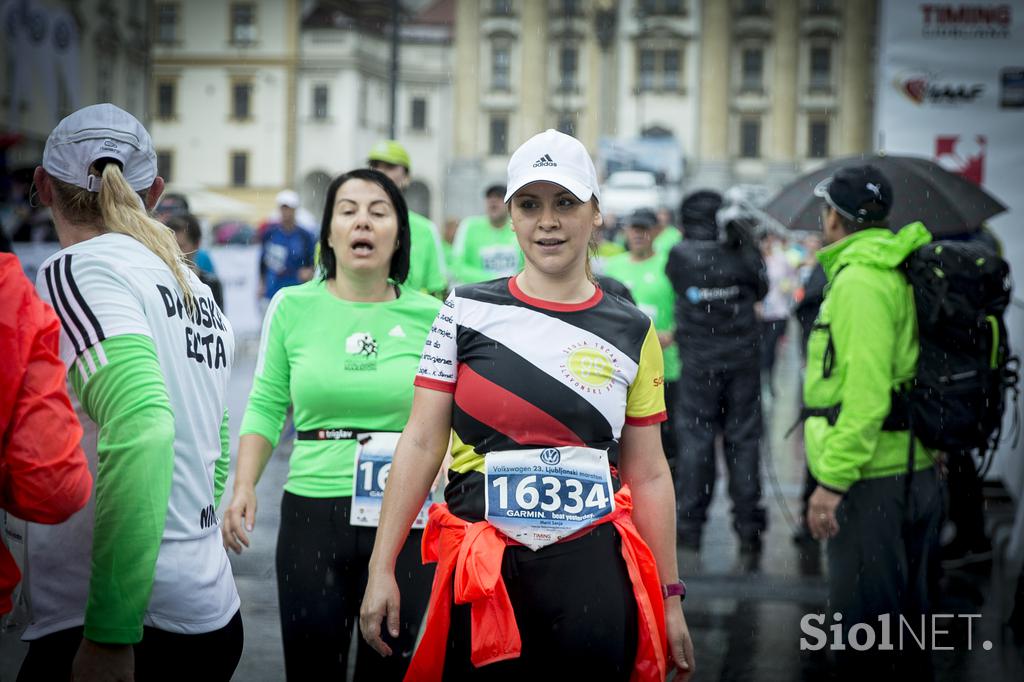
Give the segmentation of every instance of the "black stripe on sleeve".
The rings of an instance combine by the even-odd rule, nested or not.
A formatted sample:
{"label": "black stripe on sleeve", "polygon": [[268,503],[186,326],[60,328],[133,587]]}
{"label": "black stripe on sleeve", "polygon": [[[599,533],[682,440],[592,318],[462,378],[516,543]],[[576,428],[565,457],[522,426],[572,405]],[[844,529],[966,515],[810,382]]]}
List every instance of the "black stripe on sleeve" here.
{"label": "black stripe on sleeve", "polygon": [[65,290],[67,286],[62,279],[62,275],[60,266],[55,264],[53,271],[55,287],[61,302],[67,314],[74,326],[80,333],[83,344],[81,353],[91,346],[88,331],[71,306]]}
{"label": "black stripe on sleeve", "polygon": [[52,307],[60,319],[62,327],[74,346],[76,356],[81,355],[84,350],[79,342],[78,337],[69,322],[63,311],[66,304],[59,304],[57,293],[59,287],[54,284],[54,271],[58,269],[59,259],[46,267],[45,272],[47,286]]}
{"label": "black stripe on sleeve", "polygon": [[71,261],[73,254],[68,254],[65,260],[65,277],[72,293],[94,330],[96,338],[96,342],[102,342],[106,337],[100,323],[87,304],[78,287],[74,279],[72,271]]}

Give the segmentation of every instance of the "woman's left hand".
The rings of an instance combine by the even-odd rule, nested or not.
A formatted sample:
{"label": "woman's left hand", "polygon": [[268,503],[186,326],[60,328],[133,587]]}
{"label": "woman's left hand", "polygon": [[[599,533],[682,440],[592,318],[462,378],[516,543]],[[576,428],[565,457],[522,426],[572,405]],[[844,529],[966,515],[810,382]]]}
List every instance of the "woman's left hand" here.
{"label": "woman's left hand", "polygon": [[681,600],[677,597],[670,597],[666,602],[665,608],[666,614],[666,625],[669,653],[669,657],[676,672],[675,680],[683,681],[688,680],[695,670],[695,663],[693,647],[688,628],[682,608]]}

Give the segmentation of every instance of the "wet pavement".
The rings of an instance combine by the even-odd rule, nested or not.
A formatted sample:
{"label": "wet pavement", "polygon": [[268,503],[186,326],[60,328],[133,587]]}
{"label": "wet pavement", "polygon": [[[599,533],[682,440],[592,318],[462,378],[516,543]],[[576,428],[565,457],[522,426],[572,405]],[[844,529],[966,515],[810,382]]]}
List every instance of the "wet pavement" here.
{"label": "wet pavement", "polygon": [[[797,514],[804,466],[798,435],[787,441],[782,437],[797,413],[798,359],[790,334],[784,342],[776,372],[777,397],[765,403],[771,436],[763,458],[764,504],[770,515],[761,575],[741,576],[732,572],[736,549],[724,481],[719,480],[705,536],[701,572],[681,564],[689,592],[684,608],[694,641],[698,667],[697,680],[768,682],[795,680],[830,680],[827,652],[800,651],[801,619],[807,613],[826,613],[824,577],[801,575],[797,548],[791,540],[792,526]],[[278,617],[274,557],[281,491],[287,472],[287,446],[275,452],[258,487],[259,503],[257,521],[250,549],[231,559],[242,605],[245,634],[244,651],[234,679],[249,682],[284,680]],[[955,650],[934,653],[937,680],[1024,680],[1024,644],[1001,624],[987,574],[960,572],[946,576],[938,613],[981,615],[973,621],[973,651],[965,650],[964,618],[951,619],[950,626],[959,628],[949,638],[962,644]],[[255,343],[241,344],[233,375],[229,402],[233,442],[237,436],[255,362]],[[18,639],[19,626],[0,634],[0,682],[14,681],[25,647]],[[980,644],[986,640],[993,644],[989,651]],[[999,510],[990,510],[990,516],[998,516]]]}

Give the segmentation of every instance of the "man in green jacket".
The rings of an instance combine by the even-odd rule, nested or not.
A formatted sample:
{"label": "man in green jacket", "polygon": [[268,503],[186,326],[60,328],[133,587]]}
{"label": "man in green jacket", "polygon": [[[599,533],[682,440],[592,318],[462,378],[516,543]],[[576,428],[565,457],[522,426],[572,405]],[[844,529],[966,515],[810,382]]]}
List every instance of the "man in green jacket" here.
{"label": "man in green jacket", "polygon": [[[405,286],[443,298],[447,288],[447,280],[439,231],[431,220],[409,209],[410,236],[412,240],[410,256],[410,267]],[[411,180],[411,163],[408,151],[396,140],[382,140],[375,144],[368,154],[368,166],[387,175],[404,193]]]}
{"label": "man in green jacket", "polygon": [[506,189],[504,185],[492,185],[485,190],[485,215],[467,217],[460,224],[454,238],[451,268],[454,279],[460,284],[478,283],[501,277],[517,274],[523,267],[523,255],[512,227],[504,200]]}
{"label": "man in green jacket", "polygon": [[[844,167],[814,190],[823,200],[824,241],[829,245],[817,253],[830,282],[809,340],[804,394],[805,414],[832,412],[827,416],[809,416],[804,427],[808,464],[818,484],[808,503],[807,524],[816,539],[829,539],[829,605],[835,616],[821,627],[829,627],[840,614],[845,643],[851,627],[862,622],[879,629],[879,616],[889,613],[894,633],[905,616],[913,624],[928,612],[928,568],[937,546],[941,512],[939,483],[928,452],[916,442],[912,477],[906,487],[911,437],[892,397],[915,376],[918,353],[917,321],[912,290],[898,267],[909,254],[932,239],[922,223],[910,224],[893,234],[884,221],[893,202],[891,184],[873,165]],[[864,674],[910,670],[915,678],[929,663],[926,651],[880,651],[876,645],[861,654],[847,644],[839,669],[862,680]]]}

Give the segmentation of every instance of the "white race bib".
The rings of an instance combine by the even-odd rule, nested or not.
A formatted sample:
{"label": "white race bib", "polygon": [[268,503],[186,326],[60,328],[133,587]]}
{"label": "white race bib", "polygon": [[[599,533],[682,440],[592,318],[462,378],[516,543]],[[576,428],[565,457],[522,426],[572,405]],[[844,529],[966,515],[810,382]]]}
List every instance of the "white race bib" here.
{"label": "white race bib", "polygon": [[503,276],[516,274],[519,266],[519,253],[517,247],[509,245],[493,245],[479,250],[482,266],[485,271],[496,276]]}
{"label": "white race bib", "polygon": [[[360,434],[357,439],[357,447],[354,459],[353,492],[351,499],[350,526],[378,527],[383,496],[394,453],[401,434],[392,432],[372,432]],[[434,501],[428,496],[414,522],[411,528],[422,529],[426,525],[428,509]]]}
{"label": "white race bib", "polygon": [[485,519],[509,537],[535,550],[554,543],[590,525],[598,519],[614,511],[614,495],[606,450],[574,446],[568,447],[492,452],[485,455]]}

